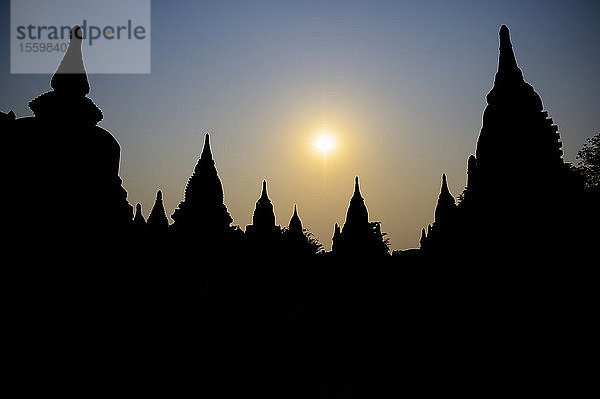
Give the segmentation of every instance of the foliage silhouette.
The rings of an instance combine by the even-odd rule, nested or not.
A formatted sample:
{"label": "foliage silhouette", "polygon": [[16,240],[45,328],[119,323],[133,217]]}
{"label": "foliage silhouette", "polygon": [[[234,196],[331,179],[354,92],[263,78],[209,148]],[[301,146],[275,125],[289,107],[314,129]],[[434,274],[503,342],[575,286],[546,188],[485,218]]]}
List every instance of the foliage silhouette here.
{"label": "foliage silhouette", "polygon": [[577,155],[577,159],[579,162],[577,168],[584,178],[586,187],[591,190],[600,191],[600,132],[593,137],[589,138]]}

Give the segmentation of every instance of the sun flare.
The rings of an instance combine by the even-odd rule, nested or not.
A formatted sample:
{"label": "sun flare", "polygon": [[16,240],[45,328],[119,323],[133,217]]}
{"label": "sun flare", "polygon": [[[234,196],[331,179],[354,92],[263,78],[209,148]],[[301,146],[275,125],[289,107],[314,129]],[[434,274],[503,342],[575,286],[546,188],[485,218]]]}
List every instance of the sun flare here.
{"label": "sun flare", "polygon": [[326,131],[321,131],[316,137],[314,141],[314,147],[324,155],[326,155],[335,149],[336,144],[336,140],[330,132]]}

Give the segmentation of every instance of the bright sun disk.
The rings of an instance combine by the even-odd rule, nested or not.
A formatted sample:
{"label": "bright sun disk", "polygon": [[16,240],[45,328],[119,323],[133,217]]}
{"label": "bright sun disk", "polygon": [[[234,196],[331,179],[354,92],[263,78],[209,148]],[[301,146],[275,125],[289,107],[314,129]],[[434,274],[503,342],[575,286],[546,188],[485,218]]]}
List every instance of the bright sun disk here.
{"label": "bright sun disk", "polygon": [[314,146],[321,152],[325,155],[335,148],[335,140],[332,135],[328,132],[321,132],[315,139]]}

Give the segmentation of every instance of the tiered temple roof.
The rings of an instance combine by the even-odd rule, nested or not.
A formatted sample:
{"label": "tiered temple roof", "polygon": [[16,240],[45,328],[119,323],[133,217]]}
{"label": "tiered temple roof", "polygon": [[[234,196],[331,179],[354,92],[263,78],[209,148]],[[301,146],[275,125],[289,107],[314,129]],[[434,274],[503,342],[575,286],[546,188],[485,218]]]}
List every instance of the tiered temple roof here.
{"label": "tiered temple roof", "polygon": [[185,197],[173,214],[174,226],[175,231],[206,235],[223,233],[229,229],[232,219],[223,201],[223,191],[221,182],[218,176],[209,143],[209,135],[206,134],[202,154],[188,183],[185,190]]}

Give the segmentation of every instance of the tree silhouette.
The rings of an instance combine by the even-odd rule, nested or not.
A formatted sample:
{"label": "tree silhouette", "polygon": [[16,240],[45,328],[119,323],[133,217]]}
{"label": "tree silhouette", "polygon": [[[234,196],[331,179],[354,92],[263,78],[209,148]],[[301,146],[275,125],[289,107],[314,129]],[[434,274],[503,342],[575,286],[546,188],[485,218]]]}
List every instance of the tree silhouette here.
{"label": "tree silhouette", "polygon": [[577,170],[580,172],[584,179],[586,188],[597,191],[600,190],[600,132],[594,136],[590,138],[588,138],[582,149],[578,153],[576,158],[578,161]]}

